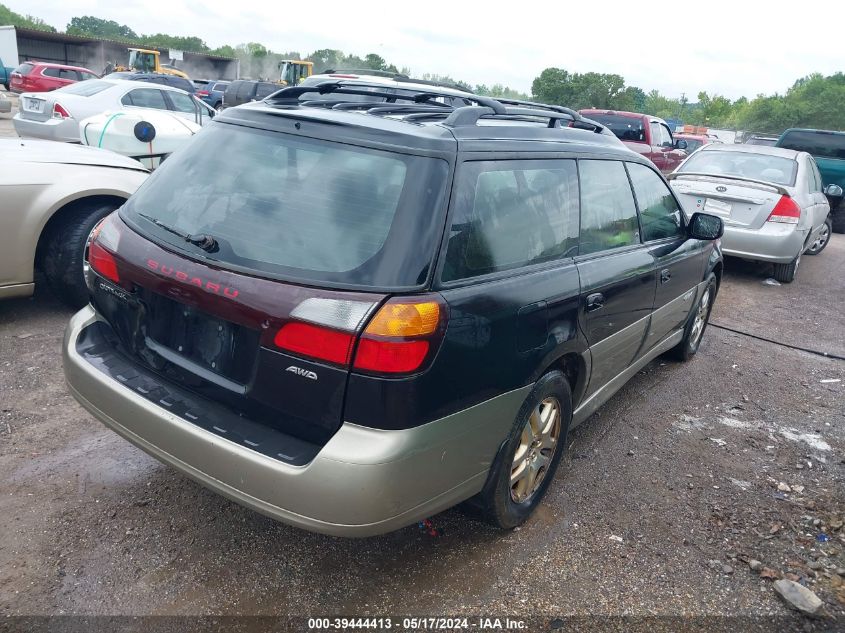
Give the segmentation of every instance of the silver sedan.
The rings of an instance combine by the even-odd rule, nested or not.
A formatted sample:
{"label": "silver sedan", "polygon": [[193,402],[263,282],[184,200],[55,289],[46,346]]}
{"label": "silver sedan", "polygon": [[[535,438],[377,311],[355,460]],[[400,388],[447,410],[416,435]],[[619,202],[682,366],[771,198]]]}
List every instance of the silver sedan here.
{"label": "silver sedan", "polygon": [[806,252],[816,254],[824,248],[829,231],[827,224],[830,208],[815,161],[808,153],[774,147],[718,144],[704,146],[693,154],[668,177],[687,214],[704,212],[720,216],[724,221],[723,253],[741,258],[774,263],[774,276],[779,281],[788,283],[794,279],[802,255]]}
{"label": "silver sedan", "polygon": [[85,118],[109,111],[114,112],[140,108],[172,111],[172,113],[203,125],[212,119],[215,113],[211,107],[182,90],[164,85],[147,82],[104,78],[75,83],[48,93],[24,93],[20,95],[19,112],[13,117],[13,124],[19,136],[67,142],[80,142],[79,122]]}

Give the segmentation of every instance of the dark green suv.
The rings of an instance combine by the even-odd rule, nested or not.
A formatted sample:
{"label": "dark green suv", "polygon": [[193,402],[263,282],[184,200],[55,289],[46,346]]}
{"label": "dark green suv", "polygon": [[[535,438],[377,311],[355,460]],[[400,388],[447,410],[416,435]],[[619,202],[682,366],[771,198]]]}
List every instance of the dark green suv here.
{"label": "dark green suv", "polygon": [[845,132],[809,129],[799,129],[795,128],[786,130],[778,140],[776,146],[806,152],[813,156],[820,171],[824,187],[830,201],[833,230],[838,233],[845,233],[845,204],[842,204],[843,197],[830,195],[827,188],[833,184],[845,190]]}

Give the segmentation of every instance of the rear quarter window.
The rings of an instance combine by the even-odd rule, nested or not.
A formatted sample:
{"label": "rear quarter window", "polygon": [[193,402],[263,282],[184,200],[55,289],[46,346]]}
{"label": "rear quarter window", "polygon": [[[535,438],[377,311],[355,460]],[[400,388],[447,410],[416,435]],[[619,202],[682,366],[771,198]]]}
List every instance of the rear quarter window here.
{"label": "rear quarter window", "polygon": [[490,161],[466,163],[459,178],[457,195],[441,278],[444,283],[573,256],[577,254],[578,236],[578,181],[575,160],[552,160],[548,161]]}
{"label": "rear quarter window", "polygon": [[34,64],[30,63],[24,63],[15,68],[14,72],[15,72],[23,76],[27,76],[31,73],[35,66]]}

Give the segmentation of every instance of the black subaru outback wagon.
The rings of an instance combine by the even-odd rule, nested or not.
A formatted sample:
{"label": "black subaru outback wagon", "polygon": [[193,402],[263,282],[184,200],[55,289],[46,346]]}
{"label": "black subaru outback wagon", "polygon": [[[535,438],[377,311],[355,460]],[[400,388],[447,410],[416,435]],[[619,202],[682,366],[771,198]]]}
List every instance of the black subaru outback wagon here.
{"label": "black subaru outback wagon", "polygon": [[699,213],[688,219],[654,165],[623,147],[607,130],[566,108],[474,97],[475,105],[451,107],[433,90],[400,96],[337,81],[286,89],[261,102],[228,110],[157,171],[124,206],[94,229],[88,252],[91,303],[71,319],[64,344],[65,371],[72,393],[97,418],[143,450],[239,503],[301,528],[359,537],[398,529],[472,497],[494,524],[507,529],[524,521],[544,496],[562,456],[568,430],[588,417],[644,365],[663,352],[688,360],[699,346],[722,275],[720,219]]}

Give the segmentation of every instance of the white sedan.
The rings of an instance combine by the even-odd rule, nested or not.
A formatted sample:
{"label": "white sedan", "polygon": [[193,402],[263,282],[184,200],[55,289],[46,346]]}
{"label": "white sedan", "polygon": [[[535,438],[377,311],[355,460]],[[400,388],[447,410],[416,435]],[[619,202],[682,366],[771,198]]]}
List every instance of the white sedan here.
{"label": "white sedan", "polygon": [[24,138],[36,138],[67,142],[80,142],[80,120],[103,113],[145,109],[165,110],[201,125],[209,122],[215,113],[211,107],[182,90],[157,83],[104,78],[75,83],[48,93],[24,93],[20,95],[19,112],[13,117],[13,123],[18,135]]}
{"label": "white sedan", "polygon": [[148,177],[149,171],[137,161],[106,150],[38,140],[0,139],[0,299],[32,295],[35,284],[35,268],[42,270],[47,283],[60,298],[73,307],[80,307],[88,301],[88,294],[83,275],[83,258],[88,235],[101,219],[122,205]]}

